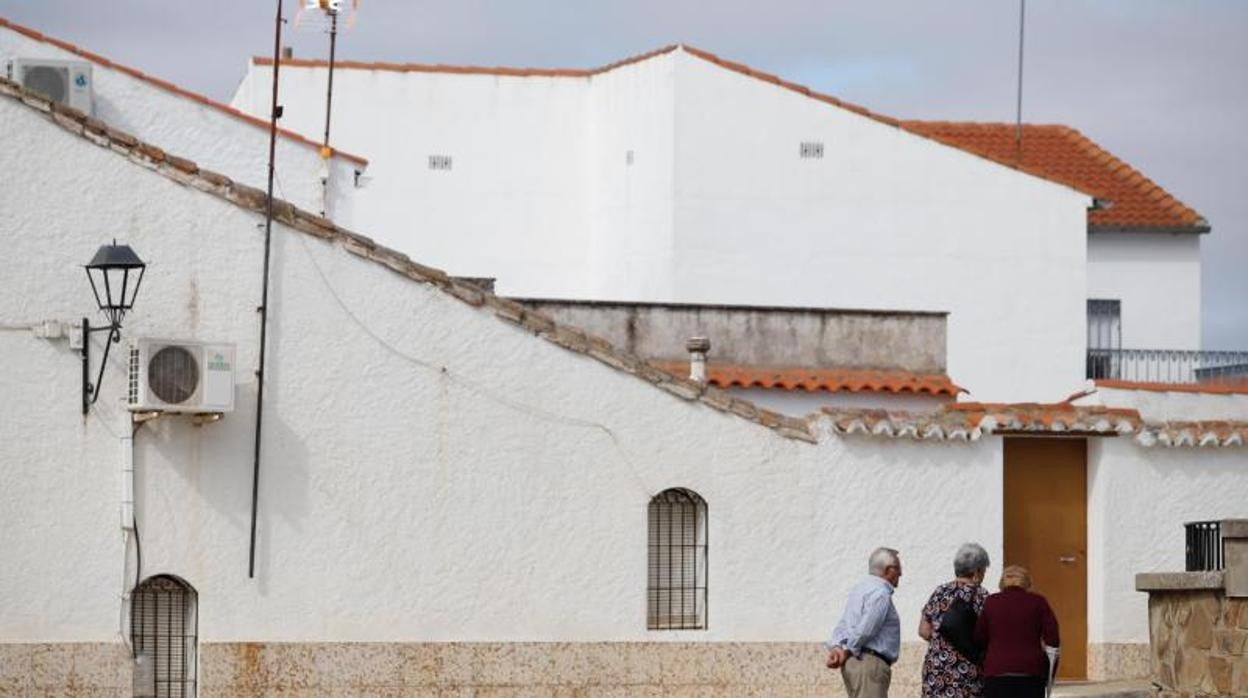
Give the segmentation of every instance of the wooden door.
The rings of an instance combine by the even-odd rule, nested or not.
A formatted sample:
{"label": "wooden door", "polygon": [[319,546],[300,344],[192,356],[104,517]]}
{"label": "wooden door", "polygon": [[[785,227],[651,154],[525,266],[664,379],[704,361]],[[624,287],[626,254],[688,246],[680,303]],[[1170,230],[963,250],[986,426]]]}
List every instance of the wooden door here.
{"label": "wooden door", "polygon": [[1004,439],[1004,565],[1023,565],[1030,571],[1033,582],[1032,590],[1045,596],[1054,610],[1060,626],[1062,657],[1059,667],[1059,678],[1081,679],[1086,677],[1087,620],[1086,493],[1086,440],[1075,438],[1020,438]]}

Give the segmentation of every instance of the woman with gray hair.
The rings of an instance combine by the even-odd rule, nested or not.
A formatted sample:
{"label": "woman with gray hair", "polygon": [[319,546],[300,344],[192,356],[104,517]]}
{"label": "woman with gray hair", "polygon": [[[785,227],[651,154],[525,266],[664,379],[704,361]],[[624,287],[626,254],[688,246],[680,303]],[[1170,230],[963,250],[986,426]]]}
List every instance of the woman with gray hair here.
{"label": "woman with gray hair", "polygon": [[981,585],[990,562],[988,554],[983,547],[975,543],[966,543],[959,547],[953,561],[955,579],[937,587],[922,610],[918,631],[920,636],[929,643],[922,671],[922,695],[926,698],[957,698],[982,695],[983,685],[978,665],[979,653],[972,639],[977,618],[989,593]]}

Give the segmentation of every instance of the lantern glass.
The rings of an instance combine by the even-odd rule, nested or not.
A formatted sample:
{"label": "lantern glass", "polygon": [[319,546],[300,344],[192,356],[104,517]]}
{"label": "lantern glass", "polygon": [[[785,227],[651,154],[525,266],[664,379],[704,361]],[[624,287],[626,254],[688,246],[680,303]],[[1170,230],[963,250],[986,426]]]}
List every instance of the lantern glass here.
{"label": "lantern glass", "polygon": [[125,314],[133,307],[146,266],[128,245],[118,245],[114,240],[113,244],[101,246],[91,261],[85,268],[99,308],[106,316],[113,327],[119,327]]}

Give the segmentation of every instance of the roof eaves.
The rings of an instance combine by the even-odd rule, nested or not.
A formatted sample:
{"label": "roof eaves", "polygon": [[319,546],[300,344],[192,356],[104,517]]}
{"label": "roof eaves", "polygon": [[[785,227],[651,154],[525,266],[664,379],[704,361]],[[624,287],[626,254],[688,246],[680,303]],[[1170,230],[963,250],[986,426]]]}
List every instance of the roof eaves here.
{"label": "roof eaves", "polygon": [[[533,333],[547,341],[596,360],[612,368],[634,376],[686,401],[697,401],[712,408],[764,426],[786,438],[816,443],[814,432],[805,420],[784,416],[714,388],[668,373],[613,345],[574,326],[559,323],[548,316],[468,283],[452,278],[443,271],[416,263],[401,252],[376,244],[373,240],[341,227],[330,220],[275,198],[273,202],[274,219],[300,232],[340,244],[348,252],[389,269],[416,282],[427,284],[458,300]],[[189,186],[261,215],[266,211],[269,198],[264,191],[235,182],[222,174],[200,169],[195,162],[167,154],[161,149],[118,130],[75,109],[51,101],[0,76],[0,95],[46,115],[55,125],[183,185]]]}
{"label": "roof eaves", "polygon": [[1088,233],[1126,234],[1135,233],[1170,234],[1206,234],[1211,232],[1211,226],[1204,218],[1200,218],[1196,224],[1172,226],[1164,225],[1135,225],[1113,224],[1099,224],[1088,222]]}
{"label": "roof eaves", "polygon": [[[173,83],[147,74],[135,68],[121,64],[69,42],[45,34],[0,16],[0,28],[8,28],[33,40],[53,45],[103,67],[110,68],[182,97],[190,99],[252,125],[268,129],[270,125],[268,121],[243,112],[229,105],[212,99],[206,96],[181,87]],[[310,147],[321,148],[322,144],[288,129],[278,127],[277,131],[284,137]],[[336,149],[331,147],[331,157],[336,156],[366,167],[369,161],[364,157]]]}

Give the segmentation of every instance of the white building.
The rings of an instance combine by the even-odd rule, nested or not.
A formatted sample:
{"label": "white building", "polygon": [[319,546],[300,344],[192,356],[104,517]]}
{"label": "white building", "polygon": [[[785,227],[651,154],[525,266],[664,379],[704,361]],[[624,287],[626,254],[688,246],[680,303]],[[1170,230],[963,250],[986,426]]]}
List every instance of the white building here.
{"label": "white building", "polygon": [[[1088,300],[1100,301],[1093,335],[1112,334],[1098,348],[1199,349],[1199,234],[1209,227],[1197,214],[1070,128],[1028,126],[1021,164],[1008,126],[897,121],[688,46],[674,46],[592,70],[481,68],[342,61],[337,64],[333,124],[342,145],[371,156],[378,183],[361,193],[357,216],[341,223],[370,231],[380,241],[460,275],[497,277],[499,292],[518,296],[619,301],[925,310],[949,313],[949,373],[978,400],[1054,400],[1081,383],[1088,368]],[[327,67],[321,60],[284,61],[280,94],[290,125],[308,131],[323,119]],[[232,102],[248,113],[268,113],[271,60],[254,59]]]}
{"label": "white building", "polygon": [[[1105,676],[1142,672],[1148,619],[1143,596],[1123,591],[1136,571],[1173,568],[1182,555],[1181,523],[1241,514],[1248,497],[1244,421],[1207,425],[1160,422],[1134,410],[1100,406],[959,404],[928,416],[835,410],[797,421],[648,366],[599,339],[420,264],[310,214],[280,204],[273,235],[255,578],[247,573],[263,245],[264,193],[164,156],[147,145],[0,80],[1,236],[11,263],[0,281],[7,304],[0,319],[0,455],[9,483],[1,492],[0,691],[22,694],[67,689],[120,694],[154,680],[194,682],[201,696],[287,690],[324,694],[457,690],[717,691],[764,687],[788,695],[839,687],[819,646],[872,546],[899,546],[907,570],[896,600],[909,630],[930,589],[949,578],[952,552],[965,539],[983,542],[996,563],[1025,554],[1042,586],[1073,584],[1070,597],[1051,593],[1065,625],[1068,672]],[[217,421],[169,415],[135,424],[125,407],[127,360],[113,351],[91,413],[81,415],[82,361],[60,330],[95,310],[79,265],[114,234],[151,263],[123,335],[235,342],[236,407]],[[1084,259],[1070,220],[1081,216],[1083,195],[977,161],[846,114],[857,136],[923,149],[931,167],[955,170],[1004,197],[1053,205],[1029,224],[1053,236],[1013,270],[1016,280],[1047,269],[1066,311],[1082,305],[1084,283],[1057,262]],[[1068,539],[1002,527],[1003,518],[1034,504],[1017,486],[1036,477],[1076,494],[1057,500],[1087,522]],[[683,614],[647,602],[674,598],[655,579],[676,568],[646,550],[670,545],[672,529],[688,537],[676,586],[690,603]],[[914,691],[922,647],[909,641],[895,673],[899,694]],[[693,57],[674,52],[663,59],[676,70],[702,70]],[[135,640],[151,660],[135,670],[123,641]],[[1039,538],[1074,548],[1057,552],[1018,547]],[[976,249],[959,244],[947,251],[950,266]],[[690,515],[673,529],[669,506]],[[88,337],[98,358],[101,335]]]}
{"label": "white building", "polygon": [[[267,185],[269,132],[268,108],[262,119],[57,38],[51,37],[0,16],[0,67],[10,79],[23,83],[23,67],[73,68],[81,72],[84,111],[112,127],[120,129],[248,185],[264,189]],[[317,128],[301,133],[281,127],[276,147],[277,193],[281,197],[301,207],[334,218],[351,218],[355,191],[369,161],[358,155],[330,148],[322,153],[322,144],[299,134],[320,132]]]}

